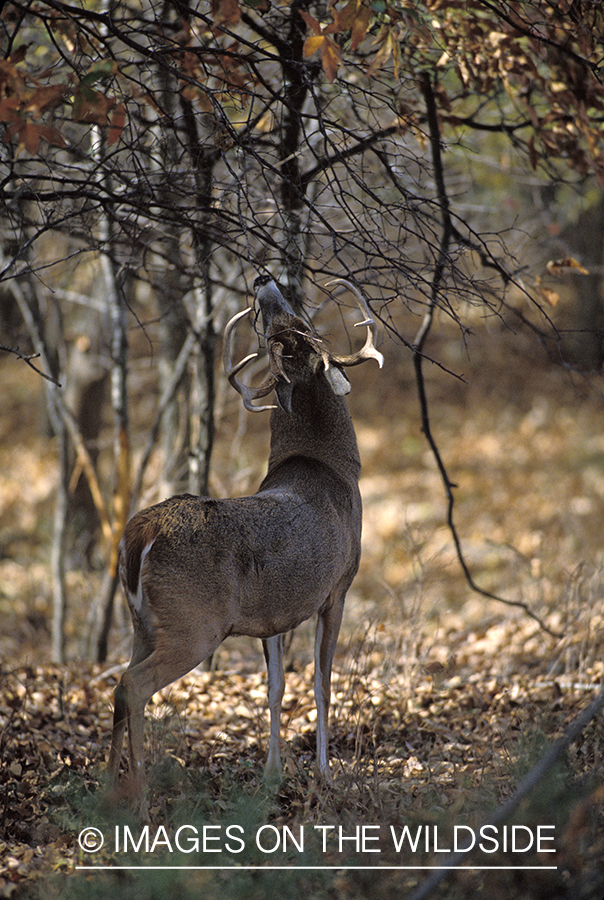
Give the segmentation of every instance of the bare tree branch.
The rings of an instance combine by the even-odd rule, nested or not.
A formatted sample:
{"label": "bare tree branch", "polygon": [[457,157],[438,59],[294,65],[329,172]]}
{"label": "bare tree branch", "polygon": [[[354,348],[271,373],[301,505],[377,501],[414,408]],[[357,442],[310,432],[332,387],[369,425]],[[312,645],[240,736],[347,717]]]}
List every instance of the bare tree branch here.
{"label": "bare tree branch", "polygon": [[422,423],[421,429],[431,449],[444,485],[447,502],[447,523],[453,539],[457,557],[465,578],[472,590],[485,598],[497,601],[509,606],[520,608],[538,623],[541,628],[553,637],[560,639],[563,635],[551,629],[526,603],[503,598],[480,587],[475,581],[465,558],[460,537],[454,520],[455,486],[449,476],[431,428],[428,401],[423,370],[424,357],[423,349],[433,323],[434,315],[439,303],[450,244],[454,235],[442,161],[440,132],[433,89],[428,74],[423,74],[421,85],[426,105],[428,126],[436,189],[442,217],[442,228],[433,277],[431,301],[413,344],[413,357]]}
{"label": "bare tree branch", "polygon": [[0,344],[0,350],[13,354],[23,361],[38,374],[60,389],[62,387],[61,383],[51,375],[48,374],[42,371],[35,366],[32,361],[40,358],[40,353],[24,354],[17,348],[10,347]]}

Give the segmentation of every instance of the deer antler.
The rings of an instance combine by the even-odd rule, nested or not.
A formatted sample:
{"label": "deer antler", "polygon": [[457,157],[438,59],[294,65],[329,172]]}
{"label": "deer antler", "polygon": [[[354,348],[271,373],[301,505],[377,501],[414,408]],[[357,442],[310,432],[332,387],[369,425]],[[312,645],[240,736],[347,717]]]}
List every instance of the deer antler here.
{"label": "deer antler", "polygon": [[355,285],[343,278],[338,278],[328,283],[327,286],[339,283],[345,284],[356,295],[358,306],[366,317],[363,321],[355,323],[355,327],[362,326],[367,326],[368,331],[364,346],[356,353],[344,356],[338,356],[330,353],[330,360],[342,366],[354,366],[369,358],[376,359],[381,369],[385,358],[375,347],[375,341],[377,337],[377,326],[366,300]]}
{"label": "deer antler", "polygon": [[254,412],[259,412],[274,409],[275,405],[254,406],[253,401],[269,394],[274,388],[278,379],[272,374],[258,387],[247,386],[237,377],[239,372],[250,362],[258,356],[256,352],[247,356],[236,364],[232,360],[232,336],[236,325],[244,317],[253,311],[249,308],[239,312],[232,317],[226,326],[224,334],[223,357],[223,365],[229,381],[238,393],[242,396],[244,405],[247,410]]}

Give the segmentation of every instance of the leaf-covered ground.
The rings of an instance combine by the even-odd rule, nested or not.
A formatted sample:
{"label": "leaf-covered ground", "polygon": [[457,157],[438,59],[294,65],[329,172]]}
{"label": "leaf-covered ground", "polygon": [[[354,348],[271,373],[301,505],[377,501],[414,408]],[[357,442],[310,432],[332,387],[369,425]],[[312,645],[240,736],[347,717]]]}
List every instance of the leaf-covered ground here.
{"label": "leaf-covered ground", "polygon": [[[553,367],[518,336],[479,332],[468,360],[455,338],[434,349],[465,381],[429,369],[432,425],[457,490],[455,511],[467,559],[477,581],[489,591],[526,604],[562,637],[552,637],[522,610],[473,595],[459,572],[445,518],[443,489],[421,436],[410,369],[404,356],[388,346],[386,373],[359,373],[350,396],[364,463],[364,561],[350,596],[335,664],[332,716],[333,788],[318,785],[313,776],[312,629],[303,626],[291,642],[283,718],[285,778],[277,794],[266,793],[260,779],[267,738],[265,679],[260,648],[250,640],[229,641],[217,654],[215,670],[194,673],[155,697],[148,709],[148,760],[152,786],[150,840],[126,812],[103,804],[103,769],[110,741],[112,692],[128,654],[128,627],[122,615],[113,632],[111,661],[102,667],[89,662],[85,647],[90,607],[102,573],[70,572],[69,666],[48,663],[49,582],[48,557],[55,466],[53,445],[42,433],[37,381],[11,361],[1,362],[5,387],[0,408],[0,611],[4,625],[0,639],[0,897],[196,897],[207,890],[219,897],[295,896],[356,898],[409,896],[430,871],[403,867],[442,864],[460,826],[477,829],[596,693],[603,681],[602,517],[604,512],[604,438],[600,384]],[[603,898],[604,890],[604,831],[601,778],[604,731],[601,715],[589,725],[506,824],[533,843],[539,827],[552,827],[554,853],[474,850],[462,870],[450,873],[435,897]],[[256,423],[244,441],[252,484],[262,469],[263,426]],[[85,853],[77,838],[87,826],[98,828],[106,842],[98,853]],[[230,441],[227,425],[215,462],[218,479],[228,478]],[[220,870],[117,869],[121,865],[225,866]],[[207,847],[177,849],[175,834],[185,839],[209,833]],[[122,847],[127,833],[141,845]],[[395,848],[406,824],[407,840]]]}

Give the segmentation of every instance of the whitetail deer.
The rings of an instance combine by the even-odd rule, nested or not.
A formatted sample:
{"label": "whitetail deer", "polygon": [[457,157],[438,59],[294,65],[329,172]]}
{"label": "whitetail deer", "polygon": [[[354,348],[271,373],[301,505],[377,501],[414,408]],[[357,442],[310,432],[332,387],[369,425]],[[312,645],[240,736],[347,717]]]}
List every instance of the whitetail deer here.
{"label": "whitetail deer", "polygon": [[[283,635],[317,613],[315,652],[315,694],[317,709],[317,769],[329,780],[328,715],[332,661],[342,617],[344,598],[359,565],[362,509],[358,484],[360,461],[351,418],[343,396],[351,387],[343,369],[373,358],[382,366],[383,356],[374,348],[376,325],[362,296],[353,285],[368,331],[364,347],[352,355],[338,356],[328,351],[320,338],[293,311],[271,277],[259,275],[254,284],[263,321],[271,374],[260,387],[248,387],[237,375],[256,353],[233,365],[231,347],[234,325],[251,310],[240,311],[225,327],[224,364],[229,380],[249,410],[272,409],[270,454],[267,473],[257,493],[250,497],[217,500],[188,495],[177,496],[137,513],[127,525],[120,547],[120,575],[135,628],[131,661],[115,691],[113,734],[108,770],[112,785],[117,784],[124,730],[128,725],[130,789],[144,818],[147,814],[143,768],[144,708],[153,694],[190,671],[215,651],[228,634],[261,637],[267,666],[270,737],[265,776],[269,781],[280,777],[280,714],[284,688]],[[268,395],[275,388],[278,406],[254,406],[253,401]]]}

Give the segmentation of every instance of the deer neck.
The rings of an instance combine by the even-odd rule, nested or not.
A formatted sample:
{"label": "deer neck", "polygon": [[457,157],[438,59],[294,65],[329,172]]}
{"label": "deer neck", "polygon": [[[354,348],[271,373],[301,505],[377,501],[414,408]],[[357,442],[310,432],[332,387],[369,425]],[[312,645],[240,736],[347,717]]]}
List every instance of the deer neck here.
{"label": "deer neck", "polygon": [[315,378],[310,384],[297,384],[292,399],[292,412],[288,413],[278,408],[271,413],[271,442],[268,469],[268,475],[284,462],[294,457],[303,457],[318,460],[333,471],[341,480],[356,487],[360,473],[361,465],[354,429],[346,401],[341,397],[335,396],[324,378]]}

